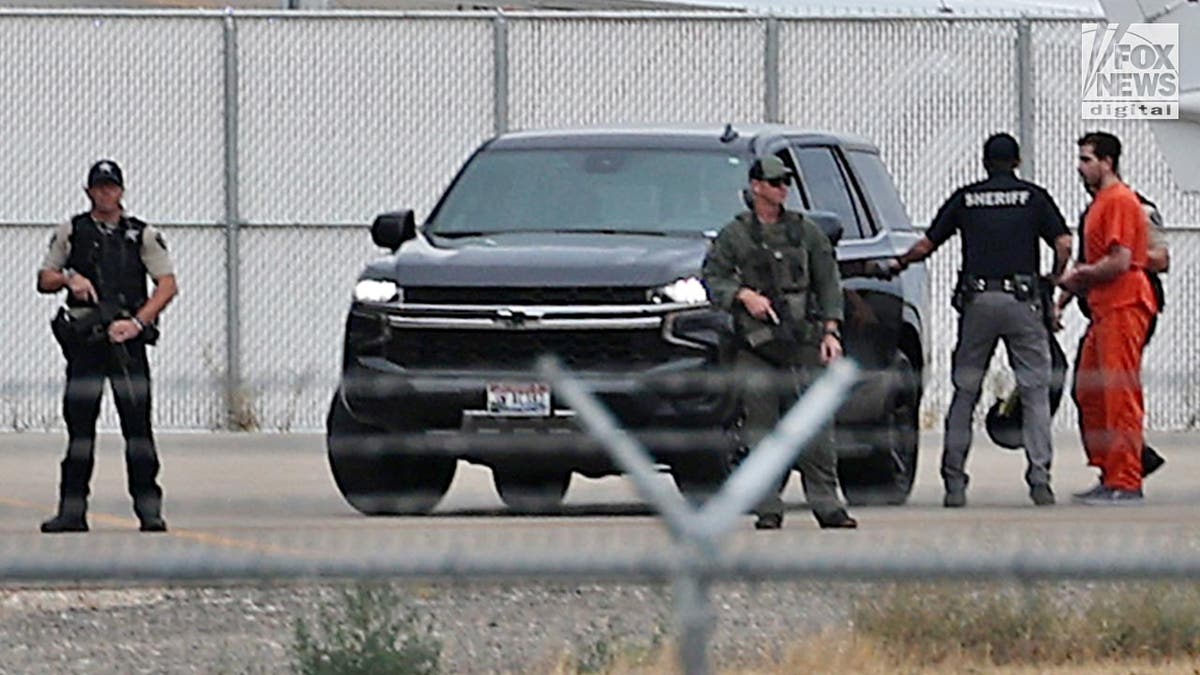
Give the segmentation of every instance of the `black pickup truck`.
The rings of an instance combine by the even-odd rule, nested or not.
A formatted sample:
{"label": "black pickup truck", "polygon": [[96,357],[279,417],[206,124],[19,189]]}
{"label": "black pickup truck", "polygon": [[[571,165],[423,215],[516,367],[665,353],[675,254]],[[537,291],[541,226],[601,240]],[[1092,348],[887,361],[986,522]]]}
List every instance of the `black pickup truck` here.
{"label": "black pickup truck", "polygon": [[336,484],[351,506],[366,514],[415,514],[430,511],[447,490],[459,458],[491,466],[500,497],[515,510],[544,511],[558,506],[573,471],[594,477],[620,472],[600,446],[582,434],[534,365],[539,357],[552,354],[593,389],[626,428],[638,435],[686,493],[704,494],[725,479],[734,450],[739,407],[731,388],[687,385],[686,376],[717,372],[719,354],[732,338],[730,316],[711,307],[697,274],[711,239],[745,204],[748,165],[758,156],[778,155],[799,174],[788,208],[810,212],[836,241],[846,300],[844,345],[864,370],[862,381],[838,415],[839,474],[848,500],[859,504],[902,504],[911,489],[917,458],[917,414],[929,341],[927,272],[918,264],[893,279],[866,273],[880,261],[904,252],[917,237],[876,147],[859,138],[773,125],[706,128],[614,128],[508,133],[489,140],[471,156],[424,223],[418,226],[410,210],[379,215],[372,228],[373,241],[392,253],[369,264],[358,279],[346,326],[341,380],[327,419],[328,454]]}

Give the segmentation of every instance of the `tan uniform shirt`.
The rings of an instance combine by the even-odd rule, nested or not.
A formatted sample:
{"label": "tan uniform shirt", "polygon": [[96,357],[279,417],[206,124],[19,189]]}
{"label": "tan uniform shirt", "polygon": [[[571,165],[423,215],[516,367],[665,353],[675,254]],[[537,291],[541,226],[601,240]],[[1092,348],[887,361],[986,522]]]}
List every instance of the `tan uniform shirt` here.
{"label": "tan uniform shirt", "polygon": [[[164,276],[174,274],[174,268],[162,232],[150,224],[143,229],[140,257],[151,278],[156,280]],[[68,220],[56,227],[40,269],[47,270],[61,271],[69,259],[71,248],[72,225]],[[113,225],[96,221],[101,228],[111,231]]]}

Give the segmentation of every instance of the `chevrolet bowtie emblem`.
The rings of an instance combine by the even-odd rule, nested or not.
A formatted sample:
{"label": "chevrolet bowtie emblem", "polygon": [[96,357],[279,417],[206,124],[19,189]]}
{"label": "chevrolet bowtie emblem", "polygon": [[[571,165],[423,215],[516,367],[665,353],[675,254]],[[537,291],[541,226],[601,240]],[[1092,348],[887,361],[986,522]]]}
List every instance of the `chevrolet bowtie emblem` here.
{"label": "chevrolet bowtie emblem", "polygon": [[515,324],[521,324],[525,322],[527,318],[526,314],[524,312],[510,308],[501,308],[496,311],[497,318]]}
{"label": "chevrolet bowtie emblem", "polygon": [[496,309],[495,314],[497,319],[517,325],[521,325],[528,321],[542,318],[542,312],[530,312],[522,309],[507,307]]}

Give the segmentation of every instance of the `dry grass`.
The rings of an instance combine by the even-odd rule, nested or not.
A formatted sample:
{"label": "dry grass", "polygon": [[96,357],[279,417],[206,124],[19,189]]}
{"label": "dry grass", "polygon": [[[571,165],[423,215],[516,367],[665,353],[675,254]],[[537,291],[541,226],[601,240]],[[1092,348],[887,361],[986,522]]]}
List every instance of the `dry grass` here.
{"label": "dry grass", "polygon": [[1088,593],[1066,592],[1063,587],[991,588],[963,585],[903,585],[860,601],[854,612],[856,634],[875,639],[893,653],[921,663],[936,663],[964,658],[995,665],[1065,665],[1090,661],[1188,659],[1200,658],[1200,588],[1193,585],[1113,584],[1095,588]]}
{"label": "dry grass", "polygon": [[845,633],[824,635],[801,643],[792,648],[782,662],[759,669],[728,671],[730,675],[779,675],[801,673],[820,675],[977,675],[1093,675],[1099,673],[1130,675],[1197,675],[1200,671],[1200,659],[1185,659],[1176,661],[1122,660],[1090,660],[1085,662],[1048,665],[1031,663],[999,665],[964,654],[948,656],[935,663],[921,661],[920,655],[914,652],[904,655],[875,639]]}
{"label": "dry grass", "polygon": [[[1022,675],[1080,675],[1098,673],[1126,675],[1200,675],[1200,586],[1176,584],[1107,584],[1086,586],[987,586],[959,584],[909,584],[875,589],[861,596],[854,609],[852,629],[806,637],[790,647],[779,661],[720,671],[729,675],[790,675],[794,673],[884,675],[948,675],[971,674]],[[629,652],[614,648],[612,658],[588,668],[578,654],[565,654],[546,672],[556,675],[577,675],[583,673],[678,674],[673,645],[664,645],[656,652]]]}

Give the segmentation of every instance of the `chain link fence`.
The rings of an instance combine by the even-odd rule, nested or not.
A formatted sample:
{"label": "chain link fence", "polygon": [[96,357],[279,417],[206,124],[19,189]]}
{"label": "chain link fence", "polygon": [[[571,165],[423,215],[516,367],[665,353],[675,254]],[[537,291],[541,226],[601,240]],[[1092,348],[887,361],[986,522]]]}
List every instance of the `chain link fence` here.
{"label": "chain link fence", "polygon": [[[0,331],[5,377],[0,386],[0,427],[15,430],[57,428],[62,364],[46,327],[56,300],[34,297],[34,274],[53,225],[87,206],[80,189],[89,163],[110,156],[126,167],[129,211],[164,228],[179,269],[181,296],[165,317],[163,346],[154,352],[156,425],[170,430],[246,426],[269,430],[320,429],[338,373],[341,333],[352,284],[363,263],[377,253],[363,227],[378,212],[408,206],[425,215],[473,148],[500,129],[594,124],[774,121],[862,134],[879,145],[917,226],[926,224],[951,189],[980,176],[979,149],[986,135],[1002,128],[1024,136],[1027,175],[1047,186],[1071,221],[1086,202],[1074,171],[1075,139],[1090,126],[1077,118],[1079,22],[1066,20],[781,19],[737,14],[557,13],[506,14],[37,11],[0,11],[1,84],[9,94],[0,105],[10,131],[0,141],[10,167],[11,197],[0,210],[0,246],[11,252],[0,286],[14,305]],[[1194,251],[1200,244],[1200,196],[1178,192],[1147,125],[1133,120],[1104,123],[1125,142],[1124,177],[1159,203],[1169,225],[1174,267],[1166,282],[1168,305],[1146,365],[1148,425],[1156,429],[1195,428],[1200,407],[1200,346],[1187,337],[1199,311]],[[959,257],[954,243],[931,258],[933,310],[923,427],[937,428],[950,398],[949,358],[956,326],[947,298]],[[1075,314],[1061,340],[1070,355],[1083,324]],[[1012,377],[1000,366],[984,396],[1004,391]],[[1056,429],[1071,429],[1075,415],[1069,403],[1056,415]],[[118,426],[111,403],[106,403],[100,426]]]}

